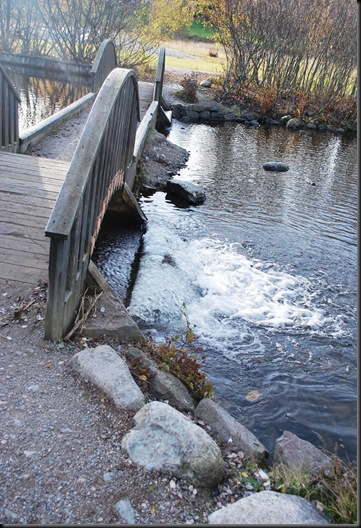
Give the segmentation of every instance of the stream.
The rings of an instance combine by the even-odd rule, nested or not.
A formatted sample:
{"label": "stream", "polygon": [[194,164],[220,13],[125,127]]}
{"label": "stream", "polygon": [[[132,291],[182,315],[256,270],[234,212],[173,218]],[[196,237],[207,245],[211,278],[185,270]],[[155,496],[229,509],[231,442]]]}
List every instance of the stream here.
{"label": "stream", "polygon": [[[287,430],[341,457],[356,459],[357,379],[357,150],[356,139],[310,131],[292,132],[277,128],[248,128],[241,124],[230,123],[214,126],[206,124],[185,124],[174,121],[168,139],[191,152],[187,165],[176,177],[202,186],[208,198],[201,206],[179,207],[165,193],[159,192],[139,200],[148,220],[145,234],[105,222],[98,240],[94,260],[142,330],[158,342],[185,329],[182,304],[206,357],[204,369],[214,386],[218,401],[257,436],[272,454],[275,439]],[[283,161],[289,165],[289,171],[282,173],[266,172],[262,166],[266,161]]]}

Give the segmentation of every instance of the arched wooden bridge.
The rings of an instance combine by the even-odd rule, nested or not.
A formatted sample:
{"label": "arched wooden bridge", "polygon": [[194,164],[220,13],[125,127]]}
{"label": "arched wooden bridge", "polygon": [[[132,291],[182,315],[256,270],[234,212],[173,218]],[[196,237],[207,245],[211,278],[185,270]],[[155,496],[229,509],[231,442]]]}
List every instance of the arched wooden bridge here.
{"label": "arched wooden bridge", "polygon": [[[134,205],[142,220],[142,214],[132,194],[137,164],[141,156],[148,130],[159,121],[170,123],[171,115],[162,96],[165,50],[160,50],[155,82],[151,90],[140,87],[133,71],[117,68],[114,47],[110,41],[105,41],[99,50],[92,69],[92,90],[98,92],[73,157],[71,163],[7,152],[19,149],[19,137],[17,127],[17,106],[19,99],[4,71],[0,66],[2,124],[1,131],[2,148],[0,155],[0,279],[34,285],[40,280],[48,279],[48,292],[45,337],[58,342],[67,333],[73,324],[84,289],[89,264],[101,223],[109,203],[112,199]],[[148,109],[140,124],[139,92],[143,93]],[[44,236],[44,231],[50,242],[50,247]]]}

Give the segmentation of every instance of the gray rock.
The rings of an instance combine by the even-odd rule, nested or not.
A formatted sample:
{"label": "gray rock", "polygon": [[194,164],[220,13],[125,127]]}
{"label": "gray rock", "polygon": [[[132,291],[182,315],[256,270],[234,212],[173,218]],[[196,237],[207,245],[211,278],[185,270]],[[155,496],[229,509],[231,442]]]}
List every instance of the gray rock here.
{"label": "gray rock", "polygon": [[279,126],[280,124],[280,122],[272,118],[266,118],[265,120],[265,124],[275,126]]}
{"label": "gray rock", "polygon": [[301,119],[297,118],[291,118],[291,119],[287,121],[286,128],[296,129],[304,126],[304,124]]}
{"label": "gray rock", "polygon": [[256,113],[249,113],[245,112],[247,113],[242,113],[242,116],[249,121],[253,121],[255,120],[257,121],[260,117],[260,115]]}
{"label": "gray rock", "polygon": [[193,121],[199,120],[200,116],[200,113],[198,111],[194,111],[190,109],[187,108],[186,111],[186,117]]}
{"label": "gray rock", "polygon": [[150,384],[151,390],[156,397],[168,401],[171,406],[174,407],[180,411],[189,412],[193,412],[195,408],[194,402],[184,384],[172,374],[158,369],[156,372],[152,371],[155,375],[150,378]]}
{"label": "gray rock", "polygon": [[200,113],[200,119],[207,120],[209,120],[211,116],[211,112],[207,110],[205,110]]}
{"label": "gray rock", "polygon": [[107,394],[117,407],[134,411],[138,411],[145,403],[143,394],[133,379],[126,363],[109,345],[103,345],[92,349],[86,349],[81,351],[74,355],[70,361],[70,366],[80,374],[83,378],[87,379],[96,385]]}
{"label": "gray rock", "polygon": [[224,111],[220,110],[216,111],[211,111],[211,119],[218,120],[225,120],[225,115]]}
{"label": "gray rock", "polygon": [[212,487],[220,482],[224,476],[225,468],[220,449],[206,432],[178,411],[165,403],[157,402],[151,402],[143,407],[134,417],[136,427],[124,436],[122,442],[122,447],[128,454],[133,462],[144,467],[151,468],[162,473],[171,474],[177,477],[189,480],[192,484],[203,487]]}
{"label": "gray rock", "polygon": [[204,80],[200,82],[200,86],[202,87],[209,88],[212,86],[212,81],[209,79],[205,80]]}
{"label": "gray rock", "polygon": [[218,441],[234,446],[258,462],[262,461],[268,456],[268,452],[261,442],[257,439],[255,435],[233,417],[224,409],[219,404],[208,398],[201,400],[196,408],[195,415],[197,418],[205,422],[211,427],[215,434]]}
{"label": "gray rock", "polygon": [[129,315],[125,307],[118,297],[109,289],[103,292],[102,296],[98,300],[96,304],[96,317],[91,317],[87,319],[82,334],[87,337],[98,337],[103,335],[119,337],[124,342],[135,342],[141,339],[142,335],[137,325]]}
{"label": "gray rock", "polygon": [[340,127],[336,129],[335,132],[335,133],[339,134],[343,134],[345,133],[345,129]]}
{"label": "gray rock", "polygon": [[318,128],[316,124],[310,122],[310,123],[307,124],[307,128],[310,129],[316,130]]}
{"label": "gray rock", "polygon": [[167,188],[170,192],[174,194],[183,200],[187,203],[192,205],[196,205],[204,202],[206,198],[205,192],[198,186],[190,182],[183,181],[177,180],[171,180],[167,182]]}
{"label": "gray rock", "polygon": [[157,363],[153,360],[149,358],[140,350],[134,347],[126,349],[125,354],[127,361],[139,366],[148,370],[148,380],[150,393],[157,399],[167,400],[171,406],[181,411],[189,412],[193,412],[195,408],[194,401],[184,384],[176,377],[170,373],[159,369]]}
{"label": "gray rock", "polygon": [[221,526],[229,524],[247,525],[250,524],[265,526],[271,524],[279,525],[298,524],[304,525],[315,524],[330,524],[327,520],[315,506],[305,499],[298,496],[268,491],[260,491],[262,492],[252,494],[214,512],[208,516],[209,524],[218,524]]}
{"label": "gray rock", "polygon": [[285,163],[281,162],[268,162],[264,164],[263,167],[266,171],[272,171],[285,172],[289,170],[289,166]]}
{"label": "gray rock", "polygon": [[131,503],[128,499],[124,499],[117,502],[114,507],[120,518],[128,524],[134,524],[135,522],[135,512],[133,507]]}
{"label": "gray rock", "polygon": [[195,103],[197,104],[191,104],[186,106],[187,112],[188,115],[188,112],[195,112],[200,113],[206,109],[205,105]]}
{"label": "gray rock", "polygon": [[301,439],[299,437],[288,431],[284,431],[282,436],[276,439],[274,453],[274,465],[282,464],[290,468],[294,468],[301,471],[309,472],[313,475],[318,473],[319,471],[324,470],[327,472],[332,468],[332,460],[322,451],[309,442]]}
{"label": "gray rock", "polygon": [[285,125],[290,119],[291,121],[292,116],[290,115],[284,115],[286,116],[282,116],[280,120],[281,124]]}

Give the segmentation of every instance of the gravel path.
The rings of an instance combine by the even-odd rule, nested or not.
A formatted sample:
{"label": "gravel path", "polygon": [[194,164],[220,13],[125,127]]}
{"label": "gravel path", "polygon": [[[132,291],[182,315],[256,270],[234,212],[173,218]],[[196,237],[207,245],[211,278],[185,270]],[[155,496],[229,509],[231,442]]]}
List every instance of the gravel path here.
{"label": "gravel path", "polygon": [[[0,406],[2,429],[0,436],[1,451],[0,480],[0,520],[5,523],[37,524],[108,523],[122,522],[114,507],[117,502],[128,498],[135,511],[135,524],[206,522],[207,502],[215,505],[209,492],[198,491],[196,496],[187,483],[174,480],[176,487],[170,487],[171,478],[143,470],[132,464],[120,448],[121,438],[132,426],[132,413],[119,410],[94,386],[79,379],[67,366],[70,357],[85,345],[56,346],[43,340],[43,319],[45,311],[45,287],[40,287],[32,291],[20,291],[2,284],[0,303]],[[114,348],[118,349],[118,343],[111,342]]]}

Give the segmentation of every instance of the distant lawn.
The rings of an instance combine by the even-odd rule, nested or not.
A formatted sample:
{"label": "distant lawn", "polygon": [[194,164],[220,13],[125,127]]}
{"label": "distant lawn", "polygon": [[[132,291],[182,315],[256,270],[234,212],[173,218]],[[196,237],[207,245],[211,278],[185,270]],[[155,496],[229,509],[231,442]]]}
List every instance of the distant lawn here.
{"label": "distant lawn", "polygon": [[190,38],[195,37],[204,41],[213,41],[216,35],[216,31],[200,22],[194,21],[192,25],[188,28],[187,27],[188,38]]}
{"label": "distant lawn", "polygon": [[167,56],[166,57],[166,64],[167,66],[184,68],[196,71],[203,71],[222,74],[224,71],[222,65],[220,61],[216,59],[212,61],[213,60],[198,59],[200,60],[193,59],[189,59]]}

